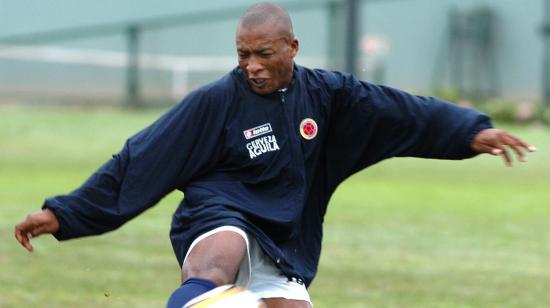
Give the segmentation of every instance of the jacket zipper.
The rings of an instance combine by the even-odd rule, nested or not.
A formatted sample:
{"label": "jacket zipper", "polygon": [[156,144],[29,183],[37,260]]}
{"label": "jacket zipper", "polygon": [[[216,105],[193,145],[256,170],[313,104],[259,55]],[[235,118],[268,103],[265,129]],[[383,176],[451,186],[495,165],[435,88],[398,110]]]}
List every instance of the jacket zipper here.
{"label": "jacket zipper", "polygon": [[283,88],[278,90],[282,104],[284,105],[285,103],[285,94],[287,90],[287,88]]}
{"label": "jacket zipper", "polygon": [[293,133],[294,132],[294,128],[290,119],[289,112],[287,112],[288,106],[286,103],[285,95],[287,91],[287,88],[277,90],[279,91],[280,99],[282,106],[284,117],[287,123],[287,128],[288,130],[287,135],[290,147],[291,165],[294,170],[290,170],[293,176],[293,180],[297,186],[299,185],[301,177],[299,173],[299,168],[297,160],[299,156],[295,151],[299,148],[300,144],[296,145],[295,136]]}

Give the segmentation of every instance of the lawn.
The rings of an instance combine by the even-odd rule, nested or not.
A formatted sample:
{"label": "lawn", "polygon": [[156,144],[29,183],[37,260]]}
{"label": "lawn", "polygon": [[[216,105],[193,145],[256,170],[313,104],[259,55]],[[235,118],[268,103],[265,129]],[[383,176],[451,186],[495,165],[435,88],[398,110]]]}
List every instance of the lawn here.
{"label": "lawn", "polygon": [[[550,196],[550,128],[512,126],[507,128],[537,146],[539,151],[529,156],[529,162],[507,167],[497,158],[484,156],[471,160],[454,162],[412,159],[393,159],[379,164],[352,177],[339,188],[333,198],[326,219],[324,244],[319,273],[310,290],[315,307],[548,307],[550,299]],[[121,147],[126,138],[158,117],[160,111],[124,112],[110,109],[72,110],[21,108],[0,108],[0,307],[163,307],[166,299],[179,281],[179,270],[168,239],[171,215],[182,194],[173,192],[158,205],[116,231],[105,235],[59,243],[48,235],[34,240],[35,252],[29,254],[13,240],[13,226],[29,212],[39,209],[45,197],[69,192]]]}

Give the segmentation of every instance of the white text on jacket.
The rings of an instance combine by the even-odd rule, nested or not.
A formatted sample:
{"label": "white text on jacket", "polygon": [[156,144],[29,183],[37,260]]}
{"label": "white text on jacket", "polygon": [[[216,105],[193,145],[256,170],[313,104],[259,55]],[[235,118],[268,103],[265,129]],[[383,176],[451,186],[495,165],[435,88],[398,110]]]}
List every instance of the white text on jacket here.
{"label": "white text on jacket", "polygon": [[268,152],[272,152],[280,149],[277,143],[277,141],[274,135],[269,135],[264,137],[256,139],[246,144],[246,148],[248,149],[249,153],[251,159],[253,159],[260,155]]}

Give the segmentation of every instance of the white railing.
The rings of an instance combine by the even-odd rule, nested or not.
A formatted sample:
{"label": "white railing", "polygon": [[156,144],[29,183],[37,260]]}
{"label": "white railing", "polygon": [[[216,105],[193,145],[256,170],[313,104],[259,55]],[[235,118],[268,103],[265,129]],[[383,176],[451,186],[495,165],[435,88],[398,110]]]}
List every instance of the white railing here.
{"label": "white railing", "polygon": [[[0,45],[0,59],[19,61],[42,62],[65,64],[73,64],[117,68],[124,68],[128,66],[128,55],[123,52],[83,49],[79,49],[51,46],[32,46]],[[172,73],[172,92],[171,94],[174,99],[179,99],[189,91],[189,74],[195,72],[219,72],[228,71],[237,65],[237,61],[236,56],[179,56],[143,53],[139,55],[139,68],[144,69],[168,71]],[[325,61],[319,58],[298,57],[297,62],[301,64],[312,67],[324,67]]]}

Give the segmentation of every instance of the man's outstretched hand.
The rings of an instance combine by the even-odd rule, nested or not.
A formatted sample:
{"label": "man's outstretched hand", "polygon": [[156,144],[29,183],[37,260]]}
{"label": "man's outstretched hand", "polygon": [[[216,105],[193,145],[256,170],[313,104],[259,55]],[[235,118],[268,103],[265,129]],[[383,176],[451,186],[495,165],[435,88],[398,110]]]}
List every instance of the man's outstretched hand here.
{"label": "man's outstretched hand", "polygon": [[23,246],[30,252],[34,249],[30,243],[30,238],[36,237],[40,235],[45,233],[49,234],[54,233],[59,229],[59,224],[58,220],[52,211],[46,209],[39,212],[33,213],[28,215],[25,220],[15,226],[15,237],[19,243]]}
{"label": "man's outstretched hand", "polygon": [[527,161],[525,154],[526,151],[533,152],[537,149],[526,142],[504,130],[491,128],[493,129],[486,129],[479,132],[474,138],[470,146],[471,146],[472,150],[479,153],[488,153],[497,156],[502,156],[508,166],[511,166],[513,161],[510,151],[511,149],[516,153],[518,160],[523,162]]}

